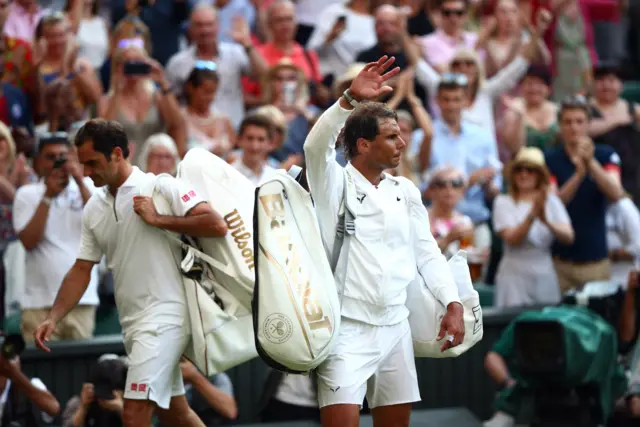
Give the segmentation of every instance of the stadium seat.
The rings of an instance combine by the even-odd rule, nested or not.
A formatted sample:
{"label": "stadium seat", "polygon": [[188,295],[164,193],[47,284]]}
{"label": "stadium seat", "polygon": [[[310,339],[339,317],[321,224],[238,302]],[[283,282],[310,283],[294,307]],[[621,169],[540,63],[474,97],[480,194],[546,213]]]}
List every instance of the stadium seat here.
{"label": "stadium seat", "polygon": [[640,103],[640,81],[625,81],[624,83],[623,90],[621,96],[624,99],[631,102]]}

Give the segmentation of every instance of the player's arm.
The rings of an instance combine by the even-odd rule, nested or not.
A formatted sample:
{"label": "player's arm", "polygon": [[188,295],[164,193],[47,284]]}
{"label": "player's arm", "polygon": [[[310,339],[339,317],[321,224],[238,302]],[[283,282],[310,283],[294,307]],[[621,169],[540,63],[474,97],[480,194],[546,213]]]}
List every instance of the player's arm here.
{"label": "player's arm", "polygon": [[91,279],[91,272],[96,262],[87,260],[77,259],[74,264],[66,275],[58,292],[52,308],[49,314],[48,318],[57,323],[70,311],[76,306],[85,292]]}
{"label": "player's arm", "polygon": [[202,201],[188,210],[185,216],[175,216],[157,215],[155,221],[151,222],[153,226],[171,231],[197,237],[224,237],[227,232],[227,226],[224,220],[219,213],[214,210],[208,203]]}

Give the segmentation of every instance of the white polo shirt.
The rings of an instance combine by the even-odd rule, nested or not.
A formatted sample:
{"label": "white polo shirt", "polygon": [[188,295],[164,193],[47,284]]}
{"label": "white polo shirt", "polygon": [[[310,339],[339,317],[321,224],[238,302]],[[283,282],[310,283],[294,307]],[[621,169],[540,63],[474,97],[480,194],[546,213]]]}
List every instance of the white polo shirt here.
{"label": "white polo shirt", "polygon": [[[346,275],[338,269],[336,273],[336,280],[343,289],[341,314],[345,317],[374,325],[392,325],[400,322],[408,317],[408,310],[405,306],[407,287],[419,271],[435,297],[445,306],[454,301],[459,302],[458,290],[447,263],[431,233],[428,214],[422,202],[419,190],[407,178],[395,178],[387,174],[377,187],[373,185],[350,163],[346,167],[354,181],[358,199],[355,236],[352,238]],[[336,162],[335,140],[351,112],[342,108],[337,102],[323,114],[309,134],[304,146],[308,181],[315,204],[324,245],[329,258],[333,249],[339,210],[343,197],[344,180],[342,167]]]}
{"label": "white polo shirt", "polygon": [[[65,276],[74,263],[80,247],[83,209],[83,202],[80,189],[74,180],[70,179],[69,185],[51,202],[44,232],[41,240],[33,250],[26,251],[25,268],[25,286],[21,304],[23,309],[49,308],[53,306],[56,295]],[[26,228],[36,211],[46,190],[44,181],[21,186],[16,193],[13,208],[13,225],[17,234]],[[97,267],[92,270],[91,282],[78,304],[87,305],[99,305]],[[85,177],[84,184],[91,191],[95,190],[92,181]]]}
{"label": "white polo shirt", "polygon": [[123,331],[137,330],[164,324],[183,326],[187,313],[186,299],[178,265],[182,258],[180,246],[169,241],[162,231],[145,223],[133,210],[133,198],[140,195],[142,190],[154,180],[158,180],[156,187],[168,201],[175,216],[184,216],[195,206],[204,201],[180,181],[170,176],[157,177],[151,173],[145,174],[135,166],[132,173],[118,190],[115,199],[108,191],[106,186],[97,190],[85,208],[83,220],[82,237],[79,259],[99,262],[103,254],[107,257],[108,268],[113,272],[115,298]]}
{"label": "white polo shirt", "polygon": [[266,180],[270,178],[275,174],[276,170],[265,162],[260,173],[261,174],[256,174],[253,170],[246,166],[242,160],[242,156],[233,162],[232,166],[251,181],[254,185],[258,186],[259,185]]}

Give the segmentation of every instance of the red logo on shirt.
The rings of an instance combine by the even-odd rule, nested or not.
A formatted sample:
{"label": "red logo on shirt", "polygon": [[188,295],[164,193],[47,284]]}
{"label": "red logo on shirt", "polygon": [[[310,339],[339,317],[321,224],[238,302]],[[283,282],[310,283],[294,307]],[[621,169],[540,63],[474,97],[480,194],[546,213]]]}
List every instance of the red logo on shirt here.
{"label": "red logo on shirt", "polygon": [[189,191],[188,195],[191,197],[196,197],[196,195],[195,191],[191,190],[193,191]]}
{"label": "red logo on shirt", "polygon": [[183,202],[186,202],[190,200],[190,196],[187,194],[186,194],[181,197],[181,198]]}
{"label": "red logo on shirt", "polygon": [[132,383],[131,386],[131,390],[134,391],[138,391],[138,384],[136,383]]}
{"label": "red logo on shirt", "polygon": [[195,191],[191,190],[186,194],[181,197],[182,201],[184,202],[188,202],[191,198],[196,197],[196,195]]}
{"label": "red logo on shirt", "polygon": [[138,388],[139,391],[141,392],[145,392],[146,390],[146,384],[140,384]]}

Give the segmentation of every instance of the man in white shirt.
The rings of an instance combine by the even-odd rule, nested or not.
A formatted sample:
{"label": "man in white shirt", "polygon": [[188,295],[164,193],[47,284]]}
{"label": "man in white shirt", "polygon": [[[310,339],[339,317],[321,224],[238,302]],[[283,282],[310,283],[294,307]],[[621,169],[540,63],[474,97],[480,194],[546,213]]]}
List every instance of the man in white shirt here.
{"label": "man in white shirt", "polygon": [[[438,339],[448,334],[443,351],[462,342],[464,335],[463,310],[451,272],[430,231],[428,215],[418,190],[407,178],[396,178],[382,172],[398,166],[406,143],[402,140],[395,113],[382,104],[370,101],[393,90],[384,83],[399,72],[399,68],[384,73],[395,61],[384,56],[377,62],[369,63],[356,78],[340,100],[323,114],[310,133],[304,146],[309,186],[314,198],[326,255],[331,258],[345,185],[343,172],[347,171],[357,194],[355,232],[351,237],[348,259],[341,250],[335,274],[342,304],[339,337],[332,352],[318,369],[318,396],[323,427],[355,427],[359,425],[359,411],[366,394],[376,425],[393,426],[409,426],[411,402],[420,400],[406,300],[406,288],[419,271],[435,297],[447,308]],[[341,130],[346,156],[350,161],[344,170],[335,160],[335,142]]]}
{"label": "man in white shirt", "polygon": [[232,164],[235,168],[257,186],[266,179],[270,178],[275,173],[275,169],[267,164],[268,154],[272,151],[273,145],[273,123],[267,118],[261,115],[253,114],[244,119],[240,126],[238,137],[238,147],[242,150],[241,154]]}
{"label": "man in white shirt", "polygon": [[179,52],[171,57],[166,67],[167,77],[178,95],[182,95],[184,84],[193,69],[196,60],[216,61],[219,81],[215,100],[211,106],[212,111],[222,112],[229,117],[236,129],[242,120],[245,112],[241,81],[243,74],[247,74],[258,79],[267,71],[267,66],[259,52],[254,48],[249,27],[241,18],[236,22],[230,36],[236,43],[218,42],[218,17],[214,8],[204,3],[194,7],[189,22],[189,31],[193,46],[186,50]]}
{"label": "man in white shirt", "polygon": [[[65,275],[74,262],[80,246],[83,208],[89,199],[94,188],[89,178],[84,179],[81,168],[72,152],[67,133],[44,134],[39,140],[39,150],[36,160],[42,178],[39,182],[28,184],[19,188],[16,194],[13,207],[13,227],[26,250],[25,269],[25,287],[21,303],[22,309],[21,330],[26,341],[32,341],[34,331],[46,317],[54,302],[54,298]],[[90,338],[94,332],[96,307],[99,303],[98,291],[98,272],[96,268],[91,270],[89,286],[77,305],[52,333],[51,339],[62,339],[73,340]]]}
{"label": "man in white shirt", "polygon": [[[126,427],[150,427],[153,411],[157,409],[163,425],[204,426],[186,402],[183,381],[179,365],[180,359],[191,339],[190,325],[179,263],[182,258],[179,245],[172,243],[160,229],[196,236],[216,237],[226,235],[226,223],[200,196],[173,177],[146,174],[129,163],[129,141],[121,125],[116,122],[97,119],[87,122],[78,132],[75,139],[79,160],[84,166],[84,171],[99,188],[85,207],[80,252],[75,263],[65,277],[52,309],[35,334],[36,346],[48,352],[46,344],[57,323],[77,304],[89,281],[89,272],[104,254],[114,275],[116,303],[124,336],[125,349],[130,361],[124,396],[123,422]],[[174,216],[158,215],[151,198],[139,195],[151,186],[166,199]]]}

